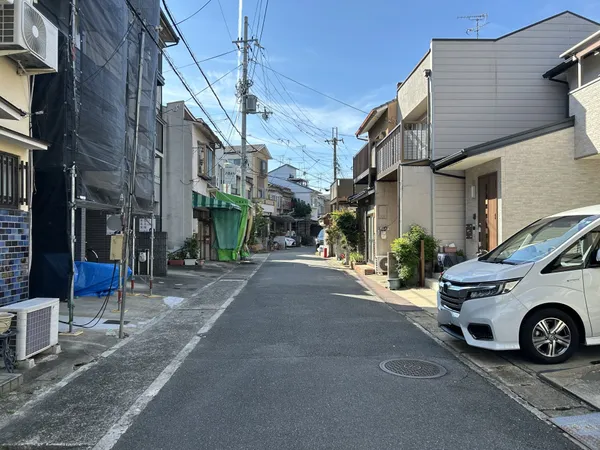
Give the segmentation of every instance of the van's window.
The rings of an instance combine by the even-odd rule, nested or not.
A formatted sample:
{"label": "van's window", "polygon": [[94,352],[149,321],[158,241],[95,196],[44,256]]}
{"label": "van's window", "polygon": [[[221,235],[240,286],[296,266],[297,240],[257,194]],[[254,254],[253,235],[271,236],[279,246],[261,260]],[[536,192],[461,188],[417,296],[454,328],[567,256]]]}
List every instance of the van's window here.
{"label": "van's window", "polygon": [[520,231],[489,253],[479,259],[481,261],[491,263],[518,264],[534,262],[548,255],[584,228],[600,218],[599,215],[593,216],[568,216],[545,218],[532,224]]}
{"label": "van's window", "polygon": [[590,259],[594,250],[598,248],[598,243],[600,239],[600,229],[595,229],[580,239],[572,245],[565,251],[547,268],[542,272],[556,272],[568,270],[582,269],[586,261]]}

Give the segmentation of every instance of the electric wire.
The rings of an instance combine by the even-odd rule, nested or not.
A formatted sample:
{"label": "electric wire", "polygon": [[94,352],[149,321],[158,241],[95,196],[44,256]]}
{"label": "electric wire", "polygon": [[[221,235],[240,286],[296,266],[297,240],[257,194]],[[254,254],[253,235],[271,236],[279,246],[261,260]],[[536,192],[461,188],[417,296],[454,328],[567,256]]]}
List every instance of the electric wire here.
{"label": "electric wire", "polygon": [[207,6],[211,3],[212,0],[208,0],[207,2],[202,5],[199,9],[189,16],[178,22],[177,23],[173,22],[175,26],[176,26],[190,19],[196,15],[200,12]]}
{"label": "electric wire", "polygon": [[[213,60],[218,58],[224,56],[228,55],[232,53],[235,53],[239,50],[236,49],[229,51],[198,61],[201,62],[205,62]],[[182,66],[178,66],[178,69],[181,69],[186,68],[192,66],[196,64],[195,62],[191,62],[193,63],[186,64]],[[168,69],[168,70],[161,72],[164,74],[172,71],[172,69]],[[236,69],[239,67],[241,66],[237,66]]]}

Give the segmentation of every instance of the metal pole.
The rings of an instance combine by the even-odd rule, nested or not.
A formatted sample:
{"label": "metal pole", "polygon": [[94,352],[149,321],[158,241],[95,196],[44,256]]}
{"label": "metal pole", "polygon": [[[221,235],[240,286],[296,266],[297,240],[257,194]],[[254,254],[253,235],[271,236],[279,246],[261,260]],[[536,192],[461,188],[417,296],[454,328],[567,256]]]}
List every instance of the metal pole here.
{"label": "metal pole", "polygon": [[75,164],[74,161],[70,169],[70,206],[71,210],[70,215],[70,245],[72,270],[71,277],[68,304],[69,318],[68,322],[69,324],[69,333],[73,333],[74,303],[74,297],[75,257],[75,250],[76,234],[75,227],[75,185],[76,175]]}
{"label": "metal pole", "polygon": [[[154,227],[155,216],[153,211],[151,218],[151,227],[150,246],[149,269],[149,286],[150,290],[149,292],[152,296],[153,286],[153,276],[154,272],[153,268],[154,258],[154,240],[155,236]],[[152,195],[153,199],[154,199],[154,194]],[[153,202],[153,208],[154,206],[154,200]]]}
{"label": "metal pole", "polygon": [[131,292],[133,292],[135,288],[135,283],[136,261],[136,232],[135,228],[136,220],[134,216],[132,219],[131,239],[132,241],[132,251],[131,253],[132,265]]}
{"label": "metal pole", "polygon": [[243,47],[242,79],[241,84],[241,141],[242,151],[241,157],[242,161],[241,168],[241,181],[242,197],[247,198],[246,189],[247,152],[247,145],[246,128],[247,110],[246,105],[248,89],[248,82],[247,78],[248,74],[248,17],[244,16],[244,34],[242,43]]}
{"label": "metal pole", "polygon": [[337,181],[337,165],[338,167],[337,160],[337,131],[334,127],[332,130],[333,151],[333,162],[334,182]]}
{"label": "metal pole", "polygon": [[[125,280],[130,254],[129,242],[132,230],[132,221],[133,201],[135,190],[135,186],[136,168],[138,151],[139,135],[140,107],[142,91],[143,72],[145,37],[145,33],[142,28],[140,39],[139,59],[138,68],[138,86],[136,98],[136,110],[135,127],[133,145],[133,157],[131,162],[130,179],[128,188],[127,207],[125,217],[126,221],[124,242],[125,254],[123,268],[122,279]],[[120,315],[119,332],[119,339],[124,338],[124,317],[126,302],[126,289],[123,289]],[[123,288],[126,283],[123,282]]]}

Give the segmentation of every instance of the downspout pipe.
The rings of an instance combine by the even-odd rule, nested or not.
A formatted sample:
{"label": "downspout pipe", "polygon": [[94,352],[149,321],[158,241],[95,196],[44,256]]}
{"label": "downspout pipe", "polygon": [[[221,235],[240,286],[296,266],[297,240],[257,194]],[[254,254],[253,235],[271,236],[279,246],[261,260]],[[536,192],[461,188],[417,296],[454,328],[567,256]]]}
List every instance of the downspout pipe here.
{"label": "downspout pipe", "polygon": [[[566,85],[568,90],[570,85],[569,84],[567,81],[557,79],[553,77],[551,77],[547,80],[554,82]],[[569,117],[570,112],[569,107],[569,103],[568,96],[567,94],[566,108],[565,117]]]}

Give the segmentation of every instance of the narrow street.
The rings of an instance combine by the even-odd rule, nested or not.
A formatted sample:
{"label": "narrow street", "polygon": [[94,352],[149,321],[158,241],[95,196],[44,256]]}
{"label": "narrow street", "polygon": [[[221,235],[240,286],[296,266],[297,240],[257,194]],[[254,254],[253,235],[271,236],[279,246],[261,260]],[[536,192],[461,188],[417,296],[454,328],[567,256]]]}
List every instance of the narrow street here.
{"label": "narrow street", "polygon": [[[135,420],[120,430],[121,436],[114,448],[126,450],[140,449],[333,449],[443,449],[474,448],[497,449],[559,449],[578,448],[557,430],[539,420],[445,351],[402,316],[374,297],[352,278],[314,256],[311,248],[273,253],[170,379]],[[380,362],[394,357],[423,359],[441,364],[448,374],[436,379],[410,379],[390,375],[379,368]]]}

